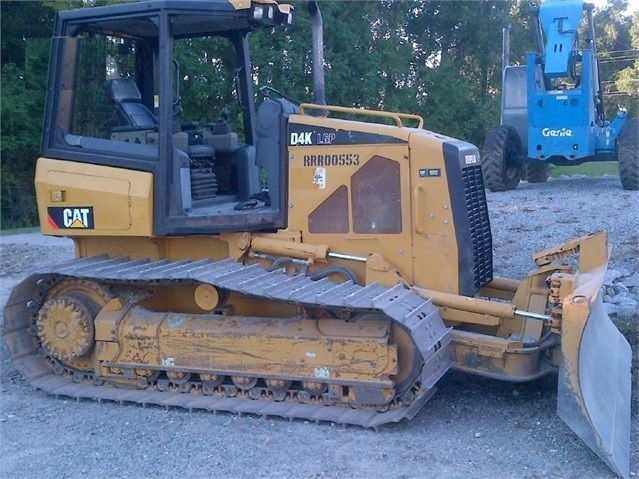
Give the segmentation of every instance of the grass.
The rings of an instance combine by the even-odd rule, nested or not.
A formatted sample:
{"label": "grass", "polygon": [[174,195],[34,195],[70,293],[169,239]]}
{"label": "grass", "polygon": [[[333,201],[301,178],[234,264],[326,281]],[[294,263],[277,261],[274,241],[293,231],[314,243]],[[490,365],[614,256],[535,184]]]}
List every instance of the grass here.
{"label": "grass", "polygon": [[550,165],[549,170],[549,175],[553,177],[558,177],[562,175],[566,175],[570,176],[575,175],[583,175],[593,177],[600,176],[605,174],[618,175],[618,163],[614,161],[610,161],[606,162],[590,162],[575,166],[560,166]]}

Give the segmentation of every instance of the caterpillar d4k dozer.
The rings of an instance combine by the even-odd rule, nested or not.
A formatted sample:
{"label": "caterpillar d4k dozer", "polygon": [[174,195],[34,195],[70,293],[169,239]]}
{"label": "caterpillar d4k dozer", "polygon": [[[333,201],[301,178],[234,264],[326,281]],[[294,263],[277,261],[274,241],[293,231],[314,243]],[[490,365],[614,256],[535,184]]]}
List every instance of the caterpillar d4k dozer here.
{"label": "caterpillar d4k dozer", "polygon": [[[163,0],[83,9],[58,13],[53,37],[42,156],[38,159],[35,178],[42,233],[74,238],[78,258],[68,263],[35,269],[12,293],[4,311],[4,338],[16,367],[38,388],[58,395],[328,421],[372,427],[413,417],[434,392],[437,380],[451,368],[509,381],[528,381],[550,373],[559,373],[559,414],[620,475],[629,476],[630,347],[605,314],[599,292],[607,262],[607,235],[597,232],[535,255],[536,268],[522,281],[493,278],[491,234],[478,151],[473,145],[424,130],[418,116],[313,104],[296,104],[275,90],[263,87],[264,102],[255,110],[253,84],[260,71],[249,63],[248,33],[265,26],[265,32],[291,23],[292,8],[272,2]],[[220,118],[211,122],[180,120],[198,112]],[[315,42],[321,52],[321,33],[316,29]]]}

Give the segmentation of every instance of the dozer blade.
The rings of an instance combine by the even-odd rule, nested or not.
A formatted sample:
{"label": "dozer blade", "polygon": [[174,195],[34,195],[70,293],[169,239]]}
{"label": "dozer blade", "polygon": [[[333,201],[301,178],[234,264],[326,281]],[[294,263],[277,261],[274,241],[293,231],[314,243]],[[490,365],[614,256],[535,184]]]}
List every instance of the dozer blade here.
{"label": "dozer blade", "polygon": [[574,293],[566,297],[563,302],[561,341],[562,361],[559,372],[558,389],[558,414],[566,423],[614,472],[625,478],[629,478],[630,440],[631,354],[630,345],[608,317],[603,304],[600,291],[606,269],[605,263],[601,266],[579,275]]}

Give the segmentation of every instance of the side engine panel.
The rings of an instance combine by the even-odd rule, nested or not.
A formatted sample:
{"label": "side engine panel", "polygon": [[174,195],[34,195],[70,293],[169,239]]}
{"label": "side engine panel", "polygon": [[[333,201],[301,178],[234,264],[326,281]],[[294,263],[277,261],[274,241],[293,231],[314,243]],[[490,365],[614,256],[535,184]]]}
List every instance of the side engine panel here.
{"label": "side engine panel", "polygon": [[[424,288],[471,296],[492,279],[492,244],[478,151],[475,146],[421,129],[293,114],[288,123],[289,194],[288,230],[300,231],[304,242],[327,245],[333,253],[349,255],[348,267],[354,270],[363,282],[371,283],[371,270],[394,269],[398,274],[373,279],[387,286],[393,286],[400,278]],[[379,255],[385,264],[372,264],[372,254]]]}
{"label": "side engine panel", "polygon": [[77,236],[122,235],[129,236],[153,236],[153,179],[151,173],[76,162],[39,158],[37,162],[35,184],[42,234]]}

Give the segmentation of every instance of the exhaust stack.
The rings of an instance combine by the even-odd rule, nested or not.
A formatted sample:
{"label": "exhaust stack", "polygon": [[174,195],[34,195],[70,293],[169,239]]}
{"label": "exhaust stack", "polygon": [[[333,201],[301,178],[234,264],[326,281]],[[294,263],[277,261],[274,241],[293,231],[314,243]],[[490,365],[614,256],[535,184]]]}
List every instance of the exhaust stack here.
{"label": "exhaust stack", "polygon": [[[325,93],[324,68],[323,23],[319,7],[315,1],[308,1],[308,9],[311,20],[312,44],[312,61],[313,83],[313,103],[321,105],[326,105]],[[318,115],[327,116],[328,112],[324,110],[318,110]]]}

